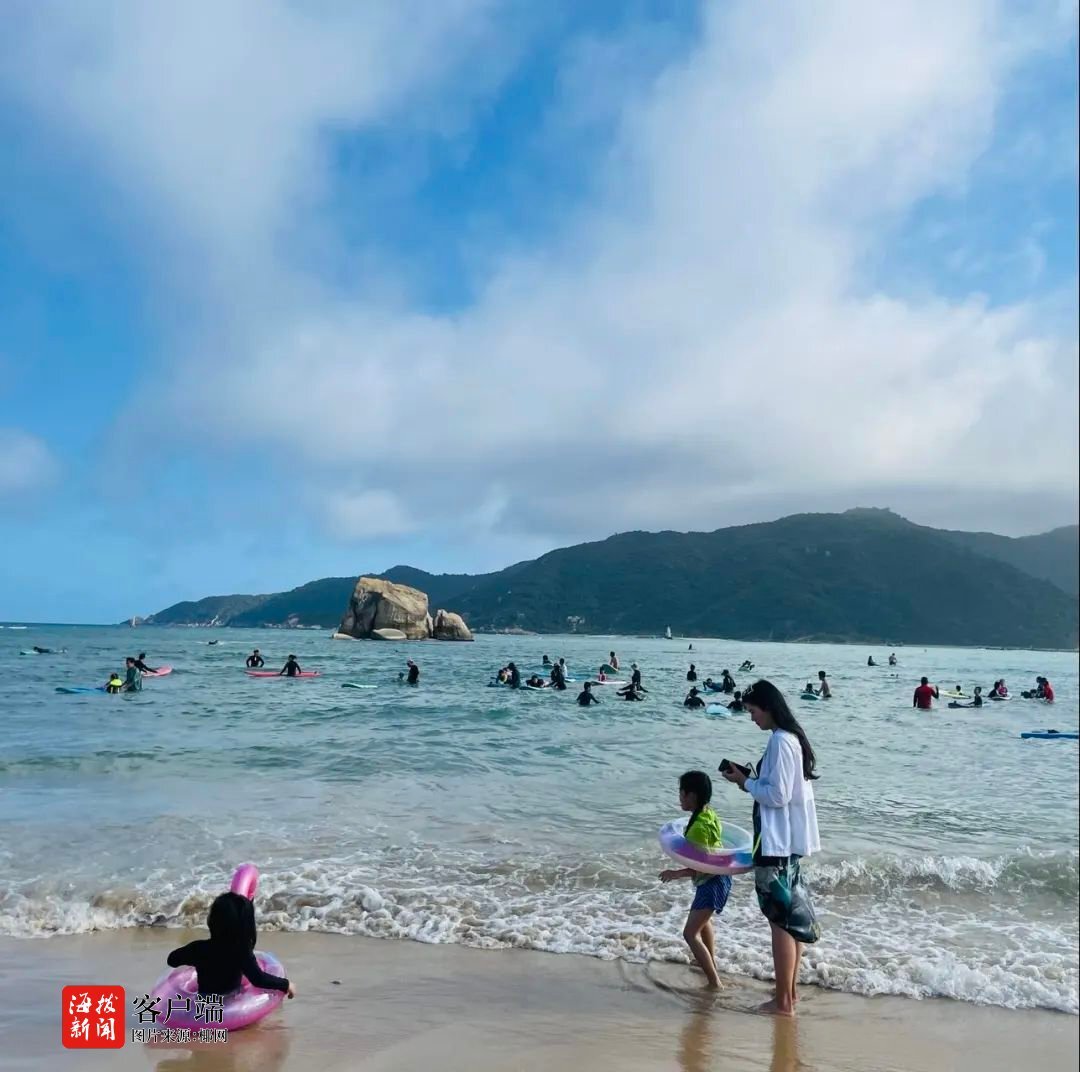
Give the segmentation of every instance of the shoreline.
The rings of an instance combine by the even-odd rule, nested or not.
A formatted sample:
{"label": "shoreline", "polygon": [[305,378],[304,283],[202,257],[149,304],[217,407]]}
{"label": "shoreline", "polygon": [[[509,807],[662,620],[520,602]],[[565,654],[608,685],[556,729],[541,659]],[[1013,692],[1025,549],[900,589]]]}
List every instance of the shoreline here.
{"label": "shoreline", "polygon": [[[563,1066],[593,1070],[701,1072],[720,1067],[787,1072],[809,1067],[851,1072],[873,1068],[930,1072],[979,1067],[984,1072],[1011,1072],[1017,1067],[1073,1068],[1080,1037],[1080,1018],[1063,1013],[970,1005],[948,999],[867,998],[807,985],[800,989],[800,1015],[789,1021],[752,1012],[771,993],[769,985],[742,977],[724,977],[725,989],[713,996],[700,989],[701,975],[687,965],[659,962],[641,964],[527,950],[494,950],[316,933],[265,932],[258,945],[280,956],[299,995],[253,1029],[234,1034],[226,1045],[145,1045],[131,1042],[131,1028],[139,1026],[130,999],[147,992],[164,969],[167,951],[206,932],[142,928],[53,938],[0,940],[0,1035],[5,1041],[5,1068],[153,1069],[157,1072],[267,1072],[315,1068],[323,1072],[432,1068],[465,1072],[537,1071]],[[62,1050],[56,1011],[62,985],[118,983],[127,989],[128,1022],[124,1049],[108,1051]]]}

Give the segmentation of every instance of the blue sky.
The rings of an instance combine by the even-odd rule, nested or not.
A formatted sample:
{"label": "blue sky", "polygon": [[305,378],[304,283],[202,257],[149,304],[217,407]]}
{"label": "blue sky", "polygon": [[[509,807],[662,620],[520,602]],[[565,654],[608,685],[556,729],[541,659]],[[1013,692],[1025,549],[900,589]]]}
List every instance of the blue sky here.
{"label": "blue sky", "polygon": [[1077,520],[1076,6],[1067,4],[796,5],[619,3],[530,5],[484,0],[358,5],[289,2],[152,5],[116,1],[75,7],[16,3],[6,10],[0,74],[0,541],[0,620],[111,621],[209,593],[272,590],[406,562],[435,571],[492,569],[557,546],[630,528],[711,528],[803,510],[889,504],[918,522],[1022,534]]}

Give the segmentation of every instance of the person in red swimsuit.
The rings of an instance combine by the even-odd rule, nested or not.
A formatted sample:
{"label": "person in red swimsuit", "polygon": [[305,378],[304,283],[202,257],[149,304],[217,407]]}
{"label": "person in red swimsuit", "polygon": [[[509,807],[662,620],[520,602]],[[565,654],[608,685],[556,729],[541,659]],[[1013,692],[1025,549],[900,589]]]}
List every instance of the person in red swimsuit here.
{"label": "person in red swimsuit", "polygon": [[932,701],[939,697],[939,691],[937,687],[929,685],[928,678],[924,676],[921,679],[921,683],[914,691],[913,702],[913,706],[921,710],[928,710],[932,709]]}

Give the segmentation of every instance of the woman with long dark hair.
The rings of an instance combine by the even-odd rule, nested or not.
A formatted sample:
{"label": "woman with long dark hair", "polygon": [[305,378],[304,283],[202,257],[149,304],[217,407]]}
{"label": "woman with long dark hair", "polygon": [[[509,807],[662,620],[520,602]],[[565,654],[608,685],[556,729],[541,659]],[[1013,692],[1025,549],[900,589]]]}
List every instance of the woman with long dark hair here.
{"label": "woman with long dark hair", "polygon": [[806,888],[801,879],[800,860],[820,849],[813,785],[816,757],[803,728],[793,716],[780,690],[764,679],[743,692],[743,700],[756,726],[772,734],[755,776],[725,763],[723,776],[753,796],[755,887],[761,911],[770,922],[775,976],[775,997],[764,1010],[790,1016],[794,1008],[802,945],[817,942],[820,932]]}

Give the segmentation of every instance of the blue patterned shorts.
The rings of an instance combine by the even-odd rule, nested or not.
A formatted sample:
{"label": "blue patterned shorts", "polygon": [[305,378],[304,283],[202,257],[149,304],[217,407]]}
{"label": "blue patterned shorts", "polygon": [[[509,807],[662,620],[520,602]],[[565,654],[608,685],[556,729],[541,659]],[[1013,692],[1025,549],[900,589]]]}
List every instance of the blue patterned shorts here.
{"label": "blue patterned shorts", "polygon": [[722,912],[730,894],[732,884],[731,877],[727,875],[716,875],[711,877],[707,881],[696,887],[691,910],[711,909],[715,914]]}

